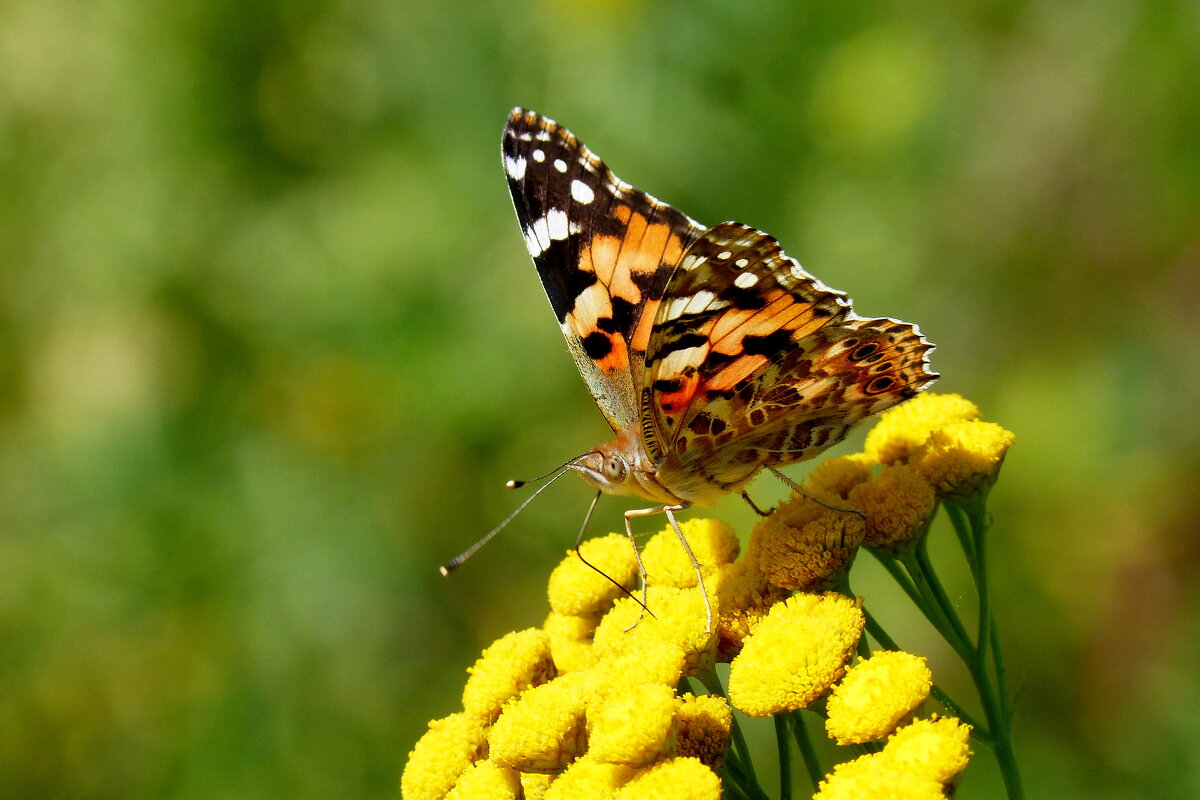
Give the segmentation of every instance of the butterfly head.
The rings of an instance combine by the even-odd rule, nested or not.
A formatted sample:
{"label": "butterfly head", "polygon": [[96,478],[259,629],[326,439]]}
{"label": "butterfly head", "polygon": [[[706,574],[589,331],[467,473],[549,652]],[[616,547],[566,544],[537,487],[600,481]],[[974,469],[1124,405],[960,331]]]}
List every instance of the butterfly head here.
{"label": "butterfly head", "polygon": [[617,436],[614,440],[597,446],[591,451],[575,460],[571,468],[578,472],[588,484],[608,494],[638,496],[649,500],[673,505],[682,502],[680,498],[668,491],[656,478],[656,468],[638,437],[629,431]]}

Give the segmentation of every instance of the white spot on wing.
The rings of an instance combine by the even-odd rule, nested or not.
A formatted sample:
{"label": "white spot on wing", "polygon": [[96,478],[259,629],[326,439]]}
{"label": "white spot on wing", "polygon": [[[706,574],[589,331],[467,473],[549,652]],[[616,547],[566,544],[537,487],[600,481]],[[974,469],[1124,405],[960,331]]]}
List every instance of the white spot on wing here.
{"label": "white spot on wing", "polygon": [[748,289],[754,286],[758,281],[758,276],[751,272],[743,272],[738,274],[734,281],[734,285],[743,289]]}
{"label": "white spot on wing", "polygon": [[555,209],[548,212],[545,217],[546,227],[549,238],[555,240],[562,240],[567,238],[568,232],[568,218],[564,211]]}
{"label": "white spot on wing", "polygon": [[666,301],[666,320],[674,320],[688,314],[694,314],[709,310],[721,309],[727,306],[728,302],[718,300],[715,294],[706,290],[702,290],[690,296],[679,297]]}
{"label": "white spot on wing", "polygon": [[749,265],[749,260],[745,258],[740,258],[735,261],[735,265],[739,268],[743,269]]}
{"label": "white spot on wing", "polygon": [[556,158],[553,163],[554,168],[561,173],[566,173],[566,163],[562,159]]}
{"label": "white spot on wing", "polygon": [[536,149],[532,151],[532,156],[534,160],[540,163],[545,160],[545,156],[544,152],[540,149]]}
{"label": "white spot on wing", "polygon": [[523,179],[527,163],[524,157],[512,158],[505,156],[505,169],[507,174],[512,180],[519,181]]}
{"label": "white spot on wing", "polygon": [[594,192],[588,185],[577,179],[572,181],[570,189],[572,197],[576,202],[586,205],[591,203],[594,199]]}
{"label": "white spot on wing", "polygon": [[536,257],[547,250],[550,245],[550,238],[547,217],[542,217],[532,223],[526,231],[525,236],[528,248],[531,256]]}
{"label": "white spot on wing", "polygon": [[732,254],[731,251],[725,250],[721,252],[715,256],[720,260],[726,260],[730,258]]}

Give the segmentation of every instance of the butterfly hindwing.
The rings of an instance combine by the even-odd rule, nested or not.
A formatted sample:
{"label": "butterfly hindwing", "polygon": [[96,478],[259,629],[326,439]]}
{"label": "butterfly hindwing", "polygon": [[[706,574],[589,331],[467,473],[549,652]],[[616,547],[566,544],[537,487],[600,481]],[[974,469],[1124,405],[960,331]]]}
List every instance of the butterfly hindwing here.
{"label": "butterfly hindwing", "polygon": [[520,109],[513,109],[503,136],[503,156],[509,187],[525,240],[571,353],[594,398],[613,430],[622,431],[638,423],[638,396],[646,352],[661,295],[671,273],[687,249],[705,230],[679,211],[621,181],[571,133],[548,118]]}
{"label": "butterfly hindwing", "polygon": [[709,230],[689,248],[664,291],[651,336],[642,393],[643,430],[649,431],[647,447],[660,461],[659,480],[688,492],[701,483],[721,492],[740,485],[765,465],[783,465],[806,458],[839,441],[855,423],[911,396],[936,377],[928,371],[925,356],[930,346],[913,326],[888,319],[863,319],[853,314],[847,297],[822,285],[782,251],[773,237],[737,223],[724,223]]}

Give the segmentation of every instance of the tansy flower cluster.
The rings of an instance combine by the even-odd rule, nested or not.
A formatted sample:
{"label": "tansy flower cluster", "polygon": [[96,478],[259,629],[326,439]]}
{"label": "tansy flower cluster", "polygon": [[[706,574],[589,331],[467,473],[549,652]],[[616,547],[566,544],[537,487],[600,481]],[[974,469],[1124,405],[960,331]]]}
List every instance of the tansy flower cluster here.
{"label": "tansy flower cluster", "polygon": [[[806,753],[804,714],[823,718],[828,737],[854,751],[827,775],[811,775],[819,797],[944,797],[967,764],[970,724],[955,716],[919,717],[934,683],[924,659],[899,649],[872,625],[861,600],[848,591],[848,574],[861,545],[893,558],[910,552],[927,530],[939,501],[973,503],[993,484],[1012,434],[979,419],[978,409],[961,397],[926,394],[885,414],[868,439],[865,453],[825,461],[812,473],[803,491],[779,506],[753,530],[744,553],[733,530],[716,519],[691,519],[680,525],[702,570],[712,624],[691,562],[670,526],[651,538],[641,551],[648,579],[642,605],[635,555],[626,536],[614,534],[585,541],[559,564],[548,580],[549,613],[541,627],[510,633],[490,645],[469,670],[460,711],[433,722],[409,755],[400,786],[404,800],[455,798],[676,798],[765,797],[732,713],[775,718],[777,736],[793,735]],[[884,647],[872,653],[864,637],[865,629]],[[720,681],[727,663],[727,696]],[[791,767],[779,765],[786,782]]]}

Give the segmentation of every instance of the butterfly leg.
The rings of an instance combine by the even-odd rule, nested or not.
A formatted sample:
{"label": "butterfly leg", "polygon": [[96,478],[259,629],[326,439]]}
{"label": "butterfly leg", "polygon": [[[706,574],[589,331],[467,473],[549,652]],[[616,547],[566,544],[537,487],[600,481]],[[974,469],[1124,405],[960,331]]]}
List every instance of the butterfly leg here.
{"label": "butterfly leg", "polygon": [[771,465],[767,465],[767,469],[771,471],[776,477],[796,492],[819,504],[836,511],[858,514],[861,518],[866,516],[863,511],[855,507],[841,505],[830,503],[823,499],[813,494],[784,474],[775,467]]}
{"label": "butterfly leg", "polygon": [[[706,616],[706,632],[712,632],[712,611],[709,597],[703,579],[702,568],[675,517],[675,512],[685,510],[690,504],[681,504],[670,506],[661,506],[645,509],[637,509],[626,511],[624,515],[627,533],[637,552],[636,541],[633,536],[631,522],[631,518],[663,513],[676,534],[695,571],[700,591],[704,600]],[[638,552],[637,561],[642,582],[642,590],[643,610],[646,597],[646,573]]]}
{"label": "butterfly leg", "polygon": [[751,498],[746,491],[742,491],[741,496],[746,503],[750,506],[753,511],[761,517],[767,517],[772,513],[774,509],[770,509],[765,511],[759,508],[759,507]]}
{"label": "butterfly leg", "polygon": [[630,630],[640,622],[642,616],[648,609],[646,604],[647,594],[647,572],[641,557],[640,549],[633,531],[631,519],[635,516],[641,516],[661,512],[661,508],[653,509],[631,510],[624,512],[625,529],[633,550],[638,571],[641,597],[638,601],[641,608],[637,619],[625,630]]}

